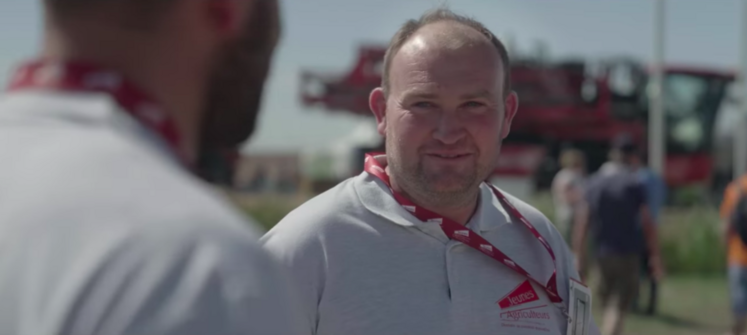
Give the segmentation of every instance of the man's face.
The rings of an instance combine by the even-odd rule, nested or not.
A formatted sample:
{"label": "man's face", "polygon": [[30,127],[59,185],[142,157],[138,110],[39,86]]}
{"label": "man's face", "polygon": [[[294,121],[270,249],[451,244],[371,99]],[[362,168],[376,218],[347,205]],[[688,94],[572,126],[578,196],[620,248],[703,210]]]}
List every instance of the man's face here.
{"label": "man's face", "polygon": [[[390,70],[390,91],[381,114],[376,112],[379,123],[379,132],[386,137],[386,147],[390,173],[394,174],[400,184],[406,184],[430,195],[445,199],[456,197],[475,190],[493,171],[497,162],[502,139],[508,134],[510,123],[517,108],[517,99],[514,93],[504,98],[502,65],[497,51],[490,41],[481,36],[465,43],[451,41],[439,42],[443,35],[430,35],[417,32],[394,57]],[[376,109],[374,100],[375,92],[372,96],[372,107]]]}
{"label": "man's face", "polygon": [[279,19],[277,2],[273,0],[255,0],[251,16],[246,20],[247,24],[244,33],[238,38],[226,44],[216,60],[209,85],[207,103],[204,115],[204,125],[201,138],[203,149],[233,149],[248,138],[253,132],[262,97],[264,84],[270,67],[271,59],[279,34]]}

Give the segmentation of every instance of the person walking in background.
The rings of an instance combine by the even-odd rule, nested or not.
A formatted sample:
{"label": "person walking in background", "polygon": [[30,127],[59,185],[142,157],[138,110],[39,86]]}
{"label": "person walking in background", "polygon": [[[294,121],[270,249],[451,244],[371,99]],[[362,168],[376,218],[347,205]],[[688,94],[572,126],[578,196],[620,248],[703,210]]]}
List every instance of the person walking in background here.
{"label": "person walking in background", "polygon": [[576,149],[567,149],[561,152],[559,160],[561,170],[557,173],[552,182],[551,191],[555,210],[554,217],[554,221],[558,229],[569,244],[571,243],[572,228],[579,212],[579,208],[583,205],[584,197],[585,164],[586,164],[584,153]]}
{"label": "person walking in background", "polygon": [[427,334],[431,335],[532,334],[598,334],[590,313],[591,297],[581,286],[568,246],[549,220],[533,207],[484,181],[496,167],[502,140],[506,138],[518,108],[518,96],[511,90],[509,56],[503,44],[480,23],[442,8],[406,22],[394,36],[385,55],[382,85],[370,94],[370,106],[376,118],[378,131],[385,139],[387,153],[367,156],[364,171],[295,209],[262,238],[265,247],[289,268],[298,286],[307,323],[304,335]]}
{"label": "person walking in background", "polygon": [[747,247],[740,231],[745,232],[744,227],[747,227],[747,217],[744,217],[744,208],[747,203],[747,174],[729,184],[725,190],[723,199],[720,209],[721,224],[727,248],[727,258],[729,287],[732,307],[733,321],[731,335],[744,335],[747,324]]}
{"label": "person walking in background", "polygon": [[[667,186],[662,177],[646,165],[648,161],[646,154],[641,154],[633,157],[632,166],[636,170],[638,175],[646,190],[648,208],[653,222],[657,224],[660,222],[660,212],[666,201],[667,191]],[[644,248],[641,260],[643,279],[648,282],[648,304],[645,309],[645,313],[649,315],[654,315],[656,311],[658,299],[658,282],[653,274],[649,263],[650,255],[648,248]],[[639,309],[638,295],[633,307]]]}
{"label": "person walking in background", "polygon": [[583,261],[586,250],[586,236],[589,231],[593,241],[595,257],[601,274],[599,292],[603,310],[602,335],[617,335],[622,333],[625,318],[638,291],[640,266],[640,256],[646,247],[650,252],[650,264],[655,279],[660,280],[663,275],[663,268],[659,253],[656,227],[649,212],[646,190],[633,165],[639,150],[629,136],[620,136],[615,139],[612,145],[611,160],[592,176],[587,184],[586,197],[588,205],[585,210],[587,219],[580,221],[574,233],[573,247],[577,256]]}
{"label": "person walking in background", "polygon": [[275,0],[44,0],[45,32],[42,56],[20,67],[12,78],[8,92],[0,96],[0,324],[0,334],[114,335],[241,334],[284,335],[299,334],[299,316],[288,279],[257,242],[258,229],[200,178],[197,163],[210,151],[236,149],[252,134],[262,91],[279,32],[278,8]]}

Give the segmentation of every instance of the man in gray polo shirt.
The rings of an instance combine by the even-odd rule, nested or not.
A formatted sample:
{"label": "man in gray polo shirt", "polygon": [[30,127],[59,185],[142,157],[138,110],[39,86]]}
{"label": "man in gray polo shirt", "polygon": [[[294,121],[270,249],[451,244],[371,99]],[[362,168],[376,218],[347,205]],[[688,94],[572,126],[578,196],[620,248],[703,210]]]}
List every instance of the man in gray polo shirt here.
{"label": "man in gray polo shirt", "polygon": [[[307,334],[341,335],[346,334],[565,334],[568,328],[569,286],[572,278],[578,278],[569,249],[547,218],[527,204],[484,183],[497,162],[502,139],[506,137],[518,106],[518,98],[510,89],[508,55],[503,45],[482,24],[440,8],[406,24],[393,37],[385,58],[383,84],[370,94],[370,105],[378,123],[378,131],[386,140],[386,154],[367,158],[367,171],[346,181],[296,209],[262,238],[265,247],[288,267],[301,295]],[[574,319],[579,327],[572,334],[594,334],[598,332],[588,316]]]}

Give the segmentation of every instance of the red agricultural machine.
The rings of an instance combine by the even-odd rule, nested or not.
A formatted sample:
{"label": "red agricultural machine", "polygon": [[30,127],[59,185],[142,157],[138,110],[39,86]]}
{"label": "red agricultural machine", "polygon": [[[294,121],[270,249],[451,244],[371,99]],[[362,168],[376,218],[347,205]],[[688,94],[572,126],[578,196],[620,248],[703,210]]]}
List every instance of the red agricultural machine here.
{"label": "red agricultural machine", "polygon": [[[513,89],[519,94],[520,106],[509,136],[504,143],[501,162],[495,172],[496,176],[517,176],[529,177],[537,188],[546,188],[557,170],[557,156],[564,147],[574,147],[586,152],[589,171],[594,171],[606,160],[610,141],[618,134],[624,132],[631,134],[645,147],[647,133],[649,76],[644,64],[631,59],[609,59],[597,62],[569,61],[550,62],[519,58],[512,60],[511,75]],[[716,169],[714,159],[714,132],[717,116],[727,95],[727,89],[734,80],[734,74],[715,70],[684,67],[669,67],[665,69],[664,85],[666,120],[666,140],[665,179],[670,188],[702,183],[716,188],[729,178],[730,171]],[[305,106],[369,116],[373,117],[368,107],[368,96],[371,90],[380,84],[384,50],[381,46],[365,46],[360,49],[357,61],[352,70],[345,74],[329,76],[306,72],[302,74],[301,99]],[[383,149],[379,148],[360,148],[360,155],[366,150]]]}

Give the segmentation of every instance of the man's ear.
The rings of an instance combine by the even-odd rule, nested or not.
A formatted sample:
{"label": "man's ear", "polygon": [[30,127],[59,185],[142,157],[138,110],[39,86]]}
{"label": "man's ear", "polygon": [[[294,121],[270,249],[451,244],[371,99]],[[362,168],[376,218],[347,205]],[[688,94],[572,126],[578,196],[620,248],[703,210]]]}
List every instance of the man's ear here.
{"label": "man's ear", "polygon": [[519,104],[519,99],[517,94],[512,90],[507,97],[504,102],[504,108],[503,125],[502,129],[501,138],[504,139],[509,135],[512,122],[517,113]]}
{"label": "man's ear", "polygon": [[228,37],[241,34],[246,26],[245,22],[251,15],[250,11],[255,9],[255,1],[216,0],[210,0],[208,1],[200,1],[203,5],[208,22],[217,34]]}
{"label": "man's ear", "polygon": [[376,118],[377,124],[377,128],[378,132],[381,136],[385,136],[387,124],[386,119],[386,114],[387,100],[383,90],[380,86],[372,91],[369,97],[369,106],[371,110]]}

